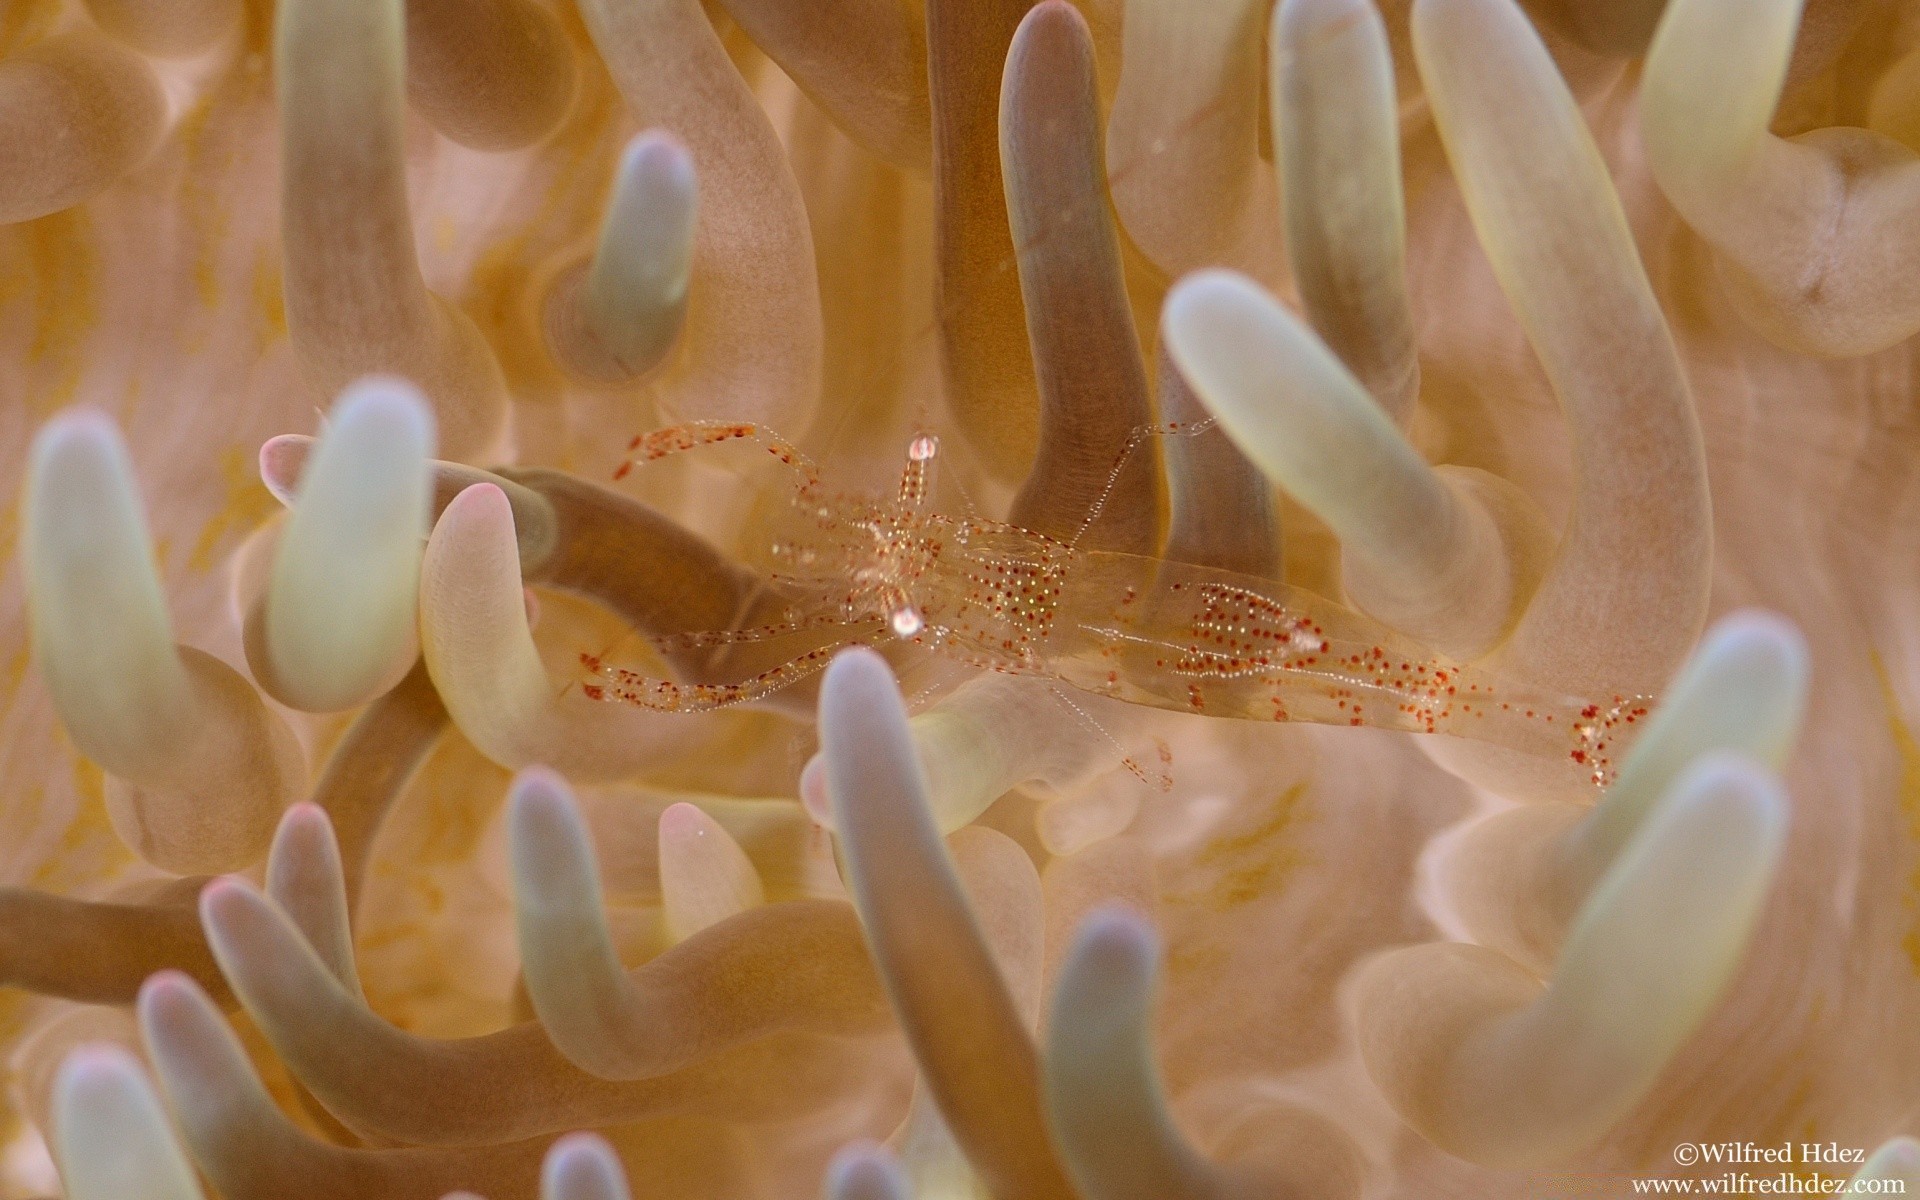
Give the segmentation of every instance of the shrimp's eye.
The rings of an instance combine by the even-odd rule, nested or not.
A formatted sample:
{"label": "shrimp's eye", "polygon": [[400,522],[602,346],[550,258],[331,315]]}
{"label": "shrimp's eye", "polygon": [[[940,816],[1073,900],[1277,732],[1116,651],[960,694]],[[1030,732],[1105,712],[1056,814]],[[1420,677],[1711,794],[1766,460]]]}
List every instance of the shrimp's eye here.
{"label": "shrimp's eye", "polygon": [[924,619],[913,606],[904,604],[893,609],[889,616],[890,627],[897,636],[903,639],[912,638],[924,629]]}

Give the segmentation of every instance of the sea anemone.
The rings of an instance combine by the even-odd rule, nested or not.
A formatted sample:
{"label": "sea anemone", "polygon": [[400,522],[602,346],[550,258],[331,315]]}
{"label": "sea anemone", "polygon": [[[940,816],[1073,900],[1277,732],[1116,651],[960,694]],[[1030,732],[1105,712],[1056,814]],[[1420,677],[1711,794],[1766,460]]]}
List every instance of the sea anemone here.
{"label": "sea anemone", "polygon": [[13,0],[0,14],[0,383],[8,395],[4,719],[0,1198],[937,1200],[1624,1196],[1662,1192],[1901,1191],[1920,1180],[1920,636],[1920,421],[1912,416],[1920,293],[1902,224],[1920,202],[1920,3],[1859,0]]}

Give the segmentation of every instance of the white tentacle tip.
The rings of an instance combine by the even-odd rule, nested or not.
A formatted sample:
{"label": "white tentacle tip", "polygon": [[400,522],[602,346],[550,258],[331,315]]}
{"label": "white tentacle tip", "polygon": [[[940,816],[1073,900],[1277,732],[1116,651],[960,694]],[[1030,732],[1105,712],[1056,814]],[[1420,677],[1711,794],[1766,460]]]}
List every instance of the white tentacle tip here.
{"label": "white tentacle tip", "polygon": [[1897,1194],[1889,1187],[1861,1186],[1900,1183],[1902,1193],[1920,1188],[1920,1141],[1908,1136],[1900,1136],[1889,1140],[1876,1149],[1850,1181],[1851,1193],[1869,1194],[1877,1192],[1883,1194]]}
{"label": "white tentacle tip", "polygon": [[78,408],[57,413],[36,435],[29,455],[22,519],[22,557],[34,654],[68,730],[85,753],[121,775],[148,770],[171,758],[178,726],[192,702],[187,673],[180,663],[131,460],[114,421],[98,409]]}
{"label": "white tentacle tip", "polygon": [[815,823],[830,830],[835,826],[827,785],[826,762],[824,755],[817,753],[808,760],[799,777],[797,788],[804,810]]}
{"label": "white tentacle tip", "polygon": [[1790,814],[1788,797],[1778,777],[1750,758],[1718,750],[1702,756],[1679,777],[1587,901],[1571,929],[1555,976],[1554,990],[1607,1023],[1605,1010],[1659,1009],[1636,1013],[1647,1045],[1677,1046],[1706,1015],[1744,954],[1767,897],[1783,852]]}
{"label": "white tentacle tip", "polygon": [[1095,1002],[1108,997],[1136,992],[1150,987],[1157,972],[1160,953],[1159,939],[1151,924],[1135,910],[1116,903],[1100,907],[1084,917],[1075,934],[1062,972],[1061,995],[1074,994],[1083,1002]]}
{"label": "white tentacle tip", "polygon": [[285,508],[291,509],[296,502],[299,480],[312,454],[315,438],[305,434],[283,434],[268,439],[262,445],[258,455],[258,472],[263,485]]}
{"label": "white tentacle tip", "polygon": [[594,860],[587,830],[577,810],[571,789],[559,773],[539,765],[518,772],[509,790],[507,819],[509,853],[517,909],[571,911],[584,903],[597,903],[597,887],[589,883]]}
{"label": "white tentacle tip", "polygon": [[693,804],[681,802],[664,809],[658,821],[658,853],[665,926],[674,941],[685,940],[704,929],[765,903],[763,882],[749,857],[723,826]]}
{"label": "white tentacle tip", "polygon": [[836,830],[850,828],[848,804],[859,804],[861,789],[910,787],[918,789],[917,804],[925,806],[925,782],[908,723],[904,702],[891,668],[884,657],[865,646],[855,646],[837,654],[825,670],[819,696],[819,728],[828,797]]}
{"label": "white tentacle tip", "polygon": [[877,1143],[863,1141],[851,1144],[839,1150],[827,1169],[824,1192],[825,1200],[910,1200],[911,1193],[907,1177],[899,1162],[887,1149]]}
{"label": "white tentacle tip", "polygon": [[152,579],[151,548],[130,458],[113,418],[94,408],[82,407],[61,411],[43,425],[32,443],[26,478],[25,556],[30,584],[38,594],[53,589],[78,589],[96,577],[104,581],[121,574]]}
{"label": "white tentacle tip", "polygon": [[603,1138],[591,1133],[574,1133],[558,1139],[549,1150],[543,1162],[540,1179],[540,1200],[632,1200],[624,1169],[613,1149]]}
{"label": "white tentacle tip", "polygon": [[647,130],[629,141],[615,173],[613,192],[591,262],[559,276],[547,300],[548,343],[563,367],[587,380],[612,384],[645,375],[672,350],[684,320],[696,237],[698,190],[693,155],[675,137],[661,130]]}
{"label": "white tentacle tip", "polygon": [[68,1055],[57,1072],[53,1092],[53,1152],[71,1200],[126,1200],[127,1196],[151,1200],[202,1200],[202,1195],[161,1106],[136,1058],[120,1047],[102,1044],[81,1046]]}
{"label": "white tentacle tip", "polygon": [[396,684],[417,654],[416,612],[420,562],[431,502],[434,425],[426,401],[409,382],[372,376],[345,389],[301,477],[292,514],[281,538],[266,601],[266,644],[275,691],[291,705],[312,711],[336,711],[361,704]]}

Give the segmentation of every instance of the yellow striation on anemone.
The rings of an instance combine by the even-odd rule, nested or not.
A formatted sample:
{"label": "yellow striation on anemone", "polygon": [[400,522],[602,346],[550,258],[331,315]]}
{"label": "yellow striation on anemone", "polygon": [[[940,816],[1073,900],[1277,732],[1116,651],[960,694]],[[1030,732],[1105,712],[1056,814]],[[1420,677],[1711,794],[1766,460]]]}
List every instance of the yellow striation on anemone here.
{"label": "yellow striation on anemone", "polygon": [[1920,365],[1905,226],[1920,110],[1920,2],[1860,0],[23,0],[0,7],[0,476],[7,496],[0,568],[0,1200],[635,1200],[1110,1200],[1634,1196],[1651,1180],[1920,1186],[1915,712],[1920,712]]}

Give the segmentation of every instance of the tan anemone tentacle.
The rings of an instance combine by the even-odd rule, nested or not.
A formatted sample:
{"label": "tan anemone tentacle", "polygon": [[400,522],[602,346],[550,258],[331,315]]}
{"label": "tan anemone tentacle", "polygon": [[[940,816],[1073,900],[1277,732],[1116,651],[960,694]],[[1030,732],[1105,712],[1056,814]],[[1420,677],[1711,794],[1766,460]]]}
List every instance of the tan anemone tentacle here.
{"label": "tan anemone tentacle", "polygon": [[[794,958],[811,947],[803,936],[793,948],[782,944],[793,923],[791,905],[762,909],[774,919],[690,942],[639,969],[659,1012],[681,1039],[654,1056],[650,1077],[615,1082],[587,1073],[562,1056],[539,1023],[523,1022],[481,1037],[441,1040],[410,1035],[381,1020],[322,962],[284,912],[242,883],[223,881],[209,886],[201,902],[210,942],[250,1015],[304,1085],[341,1121],[355,1130],[422,1145],[459,1145],[511,1141],[574,1128],[671,1115],[724,1115],[751,1122],[791,1119],[848,1085],[863,1065],[860,1052],[804,1028],[809,1013],[760,1012],[726,1025],[751,999],[711,1021],[701,1011],[704,987],[719,985],[736,959]],[[876,1029],[877,1003],[872,1017],[818,1022],[828,1034]],[[514,1090],[509,1104],[500,1091],[510,1080]]]}
{"label": "tan anemone tentacle", "polygon": [[578,689],[552,682],[534,643],[525,605],[515,522],[508,495],[495,485],[481,484],[463,490],[443,510],[427,546],[421,581],[421,638],[425,663],[454,723],[485,755],[512,768],[544,761],[586,778],[619,778],[643,769],[687,733],[677,716],[593,701]]}
{"label": "tan anemone tentacle", "polygon": [[410,101],[442,134],[475,149],[502,150],[530,145],[550,133],[566,114],[574,98],[576,69],[566,33],[552,12],[537,0],[406,0],[407,90]]}
{"label": "tan anemone tentacle", "polygon": [[1159,545],[1160,481],[1157,442],[1139,436],[1152,420],[1147,379],[1123,279],[1119,242],[1105,201],[1092,38],[1084,20],[1066,0],[1043,0],[1022,21],[1009,48],[1000,105],[1001,147],[1007,202],[1041,404],[1038,454],[1008,518],[1022,527],[1094,548],[1148,555]]}
{"label": "tan anemone tentacle", "polygon": [[83,408],[61,414],[44,426],[33,444],[25,487],[22,556],[25,567],[34,658],[68,732],[80,749],[109,772],[107,811],[123,840],[155,865],[183,873],[238,869],[264,853],[280,811],[305,788],[305,763],[291,732],[244,678],[213,656],[175,643],[130,462],[112,420]]}
{"label": "tan anemone tentacle", "polygon": [[1717,753],[1700,759],[1668,789],[1661,805],[1588,897],[1546,982],[1497,951],[1462,943],[1433,943],[1390,953],[1367,964],[1354,985],[1360,1049],[1370,1076],[1402,1118],[1437,1146],[1472,1162],[1509,1168],[1562,1162],[1604,1136],[1652,1086],[1660,1072],[1718,1002],[1747,949],[1782,853],[1788,816],[1785,792],[1776,778],[1747,759]]}
{"label": "tan anemone tentacle", "polygon": [[1153,929],[1125,908],[1115,907],[1092,912],[1077,930],[1056,984],[1047,1043],[1047,1097],[1050,1126],[1085,1200],[1351,1200],[1359,1194],[1358,1152],[1332,1124],[1292,1111],[1292,1121],[1266,1117],[1255,1161],[1213,1161],[1190,1144],[1172,1121],[1155,1061],[1150,1028],[1161,950]]}
{"label": "tan anemone tentacle", "polygon": [[1340,539],[1344,580],[1355,605],[1448,655],[1466,660],[1487,653],[1512,628],[1550,543],[1537,514],[1519,493],[1484,471],[1428,465],[1365,386],[1304,324],[1252,280],[1232,272],[1208,271],[1188,276],[1170,292],[1162,317],[1171,358],[1223,429],[1269,479],[1322,519]]}
{"label": "tan anemone tentacle", "polygon": [[636,136],[622,153],[595,249],[589,260],[560,272],[549,289],[542,312],[548,350],[567,373],[595,384],[618,384],[647,375],[667,358],[683,328],[695,244],[697,188],[691,153],[670,135],[655,129]]}
{"label": "tan anemone tentacle", "polygon": [[931,163],[931,128],[925,26],[907,0],[725,0],[724,8],[754,40],[853,140],[897,167],[926,173]]}
{"label": "tan anemone tentacle", "polygon": [[1282,269],[1278,198],[1274,177],[1260,157],[1261,31],[1268,5],[1258,0],[1225,0],[1194,6],[1175,0],[1126,0],[1122,17],[1122,65],[1106,135],[1106,168],[1114,207],[1132,240],[1168,277],[1206,266],[1229,265],[1271,279]]}
{"label": "tan anemone tentacle", "polygon": [[87,0],[87,11],[103,30],[149,55],[163,58],[193,56],[213,47],[237,28],[243,11],[239,0]]}
{"label": "tan anemone tentacle", "polygon": [[1717,621],[1670,688],[1621,765],[1615,781],[1593,806],[1566,804],[1528,805],[1497,814],[1470,828],[1439,864],[1438,879],[1460,921],[1479,943],[1498,950],[1538,973],[1548,974],[1573,921],[1592,891],[1639,834],[1677,778],[1704,754],[1734,752],[1775,771],[1785,770],[1807,709],[1809,661],[1805,642],[1794,625],[1771,613],[1745,609]]}
{"label": "tan anemone tentacle", "polygon": [[912,1200],[912,1193],[906,1177],[892,1155],[876,1143],[858,1142],[843,1148],[829,1165],[824,1190],[825,1200]]}
{"label": "tan anemone tentacle", "polygon": [[[589,596],[624,617],[643,637],[728,629],[763,622],[781,603],[774,593],[761,590],[752,575],[691,533],[627,498],[548,469],[510,470],[530,488],[505,477],[468,488],[449,500],[428,542],[420,586],[423,658],[454,722],[483,753],[509,768],[545,763],[581,779],[615,779],[639,774],[671,754],[688,754],[703,738],[724,736],[725,728],[689,725],[683,715],[594,700],[579,687],[550,678],[534,642],[521,585],[538,582]],[[669,650],[663,656],[675,670],[698,679],[714,673],[742,679],[782,660],[790,651],[752,645],[732,656],[726,644]],[[794,696],[775,694],[769,704],[803,704],[807,689]],[[522,534],[519,517],[524,512],[541,525]]]}
{"label": "tan anemone tentacle", "polygon": [[[524,583],[561,589],[592,599],[619,614],[645,637],[714,632],[770,621],[781,602],[756,574],[686,528],[630,497],[552,468],[502,466],[492,471],[441,461],[431,463],[435,523],[463,492],[477,484],[488,484],[505,497]],[[263,481],[284,501],[293,494],[315,443],[302,434],[272,438],[261,451]],[[717,651],[710,647],[664,647],[661,654],[677,669],[699,678],[719,669],[712,659],[726,657],[729,671],[750,673],[762,666],[753,647],[733,646]]]}
{"label": "tan anemone tentacle", "polygon": [[720,823],[691,803],[680,802],[663,810],[658,825],[658,848],[663,920],[668,938],[678,943],[706,928],[765,903],[765,887],[750,858]]}
{"label": "tan anemone tentacle", "polygon": [[[1267,478],[1220,428],[1214,427],[1198,433],[1167,438],[1163,448],[1169,502],[1168,533],[1160,555],[1170,561],[1205,566],[1257,577],[1281,578],[1282,561],[1280,520]],[[1159,416],[1166,425],[1190,426],[1211,419],[1174,361],[1164,334],[1157,351]]]}
{"label": "tan anemone tentacle", "polygon": [[93,1004],[130,1004],[143,981],[157,970],[183,970],[216,997],[226,1001],[227,986],[202,936],[196,906],[197,895],[207,876],[171,880],[156,893],[89,902],[30,889],[0,888],[0,984]]}
{"label": "tan anemone tentacle", "polygon": [[53,1149],[69,1200],[204,1200],[201,1189],[159,1101],[135,1057],[116,1046],[83,1046],[69,1055],[58,1070],[53,1097]]}
{"label": "tan anemone tentacle", "polygon": [[1511,0],[1417,0],[1413,38],[1443,141],[1479,238],[1565,411],[1574,452],[1577,483],[1574,510],[1553,561],[1496,661],[1516,674],[1585,694],[1656,691],[1682,662],[1704,625],[1712,549],[1711,510],[1699,424],[1664,316],[1654,298],[1605,165],[1549,54]]}
{"label": "tan anemone tentacle", "polygon": [[337,839],[349,912],[357,912],[375,838],[393,802],[411,781],[448,726],[448,717],[422,661],[391,691],[369,704],[340,738],[308,799],[326,813]]}
{"label": "tan anemone tentacle", "polygon": [[159,143],[166,125],[167,103],[157,78],[141,57],[94,33],[77,32],[51,37],[0,61],[0,225],[22,222],[71,207],[101,192],[145,160]]}
{"label": "tan anemone tentacle", "polygon": [[750,419],[797,438],[809,427],[819,402],[823,330],[812,241],[800,190],[773,128],[729,58],[698,0],[585,0],[580,9],[616,86],[637,119],[673,134],[689,149],[700,183],[700,199],[686,326],[676,360],[656,381],[658,403],[683,419]]}
{"label": "tan anemone tentacle", "polygon": [[849,1036],[875,1032],[885,1025],[885,1008],[853,915],[844,901],[808,900],[751,908],[700,932],[631,973],[620,968],[601,906],[598,871],[588,836],[566,784],[550,771],[535,769],[518,776],[509,800],[509,841],[525,984],[535,1010],[559,1051],[584,1070],[611,1081],[654,1078],[739,1042],[790,1029]]}
{"label": "tan anemone tentacle", "polygon": [[[784,603],[754,571],[664,515],[628,497],[555,469],[502,467],[499,475],[543,503],[551,523],[531,554],[525,538],[520,543],[525,581],[583,595],[611,609],[642,635],[658,638],[748,628],[773,622]],[[662,655],[672,667],[696,680],[745,677],[774,664],[792,651],[744,645],[662,647]],[[811,700],[803,688],[799,696],[773,698],[769,703],[795,709]],[[524,505],[510,504],[517,530]]]}
{"label": "tan anemone tentacle", "polygon": [[[1571,514],[1554,554],[1516,627],[1489,665],[1527,680],[1599,697],[1655,693],[1685,659],[1705,623],[1713,550],[1712,509],[1700,428],[1668,327],[1652,292],[1612,182],[1583,117],[1535,32],[1509,0],[1417,0],[1413,15],[1414,45],[1444,145],[1478,237],[1558,399],[1568,425],[1576,483]],[[1528,772],[1496,754],[1457,758],[1447,760],[1495,779]]]}
{"label": "tan anemone tentacle", "polygon": [[[198,913],[198,895],[208,877],[198,876],[141,886],[99,901],[80,900],[28,889],[0,889],[0,982],[44,994],[99,1004],[131,1004],[146,977],[165,968],[184,972],[223,1006],[232,1002],[227,983],[206,943]],[[303,839],[298,863],[312,863],[309,847],[343,864],[342,894],[349,911],[357,907],[358,890],[373,839],[393,799],[407,783],[446,726],[445,714],[421,665],[396,689],[367,707],[336,746],[311,795],[312,805],[296,804],[282,817],[281,834],[302,810],[323,809],[330,851],[317,843],[311,817],[299,817]],[[326,957],[338,976],[357,988],[351,962],[335,950]],[[268,866],[270,881],[281,844],[277,836]],[[336,844],[332,828],[342,828]],[[314,927],[302,922],[311,938]]]}
{"label": "tan anemone tentacle", "polygon": [[[1033,1030],[1040,1020],[1044,937],[1040,880],[1026,851],[1002,832],[972,824],[947,835],[946,842],[959,881],[1026,1029]],[[979,1190],[980,1177],[964,1156],[923,1074],[916,1082],[906,1118],[889,1138],[910,1195],[936,1195]]]}
{"label": "tan anemone tentacle", "polygon": [[282,139],[281,197],[285,311],[289,334],[313,382],[329,395],[372,371],[396,374],[415,383],[433,404],[441,447],[450,458],[463,459],[490,454],[504,433],[507,410],[506,384],[493,352],[469,317],[425,287],[417,259],[405,171],[404,98],[406,46],[402,0],[288,0],[277,8],[276,60]]}
{"label": "tan anemone tentacle", "polygon": [[411,668],[418,656],[417,619],[420,550],[428,529],[433,429],[423,398],[405,381],[374,378],[357,382],[342,394],[301,482],[293,510],[279,536],[269,583],[247,618],[245,644],[254,677],[271,696],[292,708],[320,712],[353,709],[393,689]]}
{"label": "tan anemone tentacle", "polygon": [[1270,37],[1272,123],[1279,162],[1288,256],[1304,307],[1318,333],[1402,429],[1409,426],[1420,387],[1414,325],[1405,276],[1406,231],[1395,83],[1386,30],[1371,0],[1286,0],[1274,8]]}
{"label": "tan anemone tentacle", "polygon": [[[928,784],[928,805],[943,836],[972,823],[1006,792],[1025,785],[1038,785],[1056,794],[1069,795],[1086,789],[1094,779],[1118,766],[1126,753],[1117,740],[1140,715],[1138,710],[1106,698],[1080,695],[1064,696],[1054,684],[1016,676],[992,674],[969,680],[909,721],[917,758]],[[827,792],[824,756],[814,756],[801,778],[801,797],[813,819],[831,830],[838,819]]]}
{"label": "tan anemone tentacle", "polygon": [[821,687],[821,727],[829,789],[848,877],[879,971],[931,1092],[954,1137],[992,1194],[1009,1200],[1074,1195],[1045,1133],[1038,1052],[966,897],[926,804],[927,786],[917,762],[901,697],[883,658],[863,648],[837,655]]}
{"label": "tan anemone tentacle", "polygon": [[138,1008],[142,1038],[172,1113],[199,1167],[223,1198],[243,1200],[434,1200],[460,1187],[484,1187],[494,1200],[533,1200],[543,1141],[451,1149],[356,1150],[325,1144],[302,1131],[278,1110],[232,1030],[204,994],[183,976],[168,972],[152,977],[141,991]]}
{"label": "tan anemone tentacle", "polygon": [[345,877],[338,843],[325,811],[308,802],[292,806],[283,817],[267,861],[265,892],[282,910],[330,974],[355,996],[364,996],[355,958]]}
{"label": "tan anemone tentacle", "polygon": [[1920,328],[1920,294],[1911,239],[1900,235],[1920,211],[1920,155],[1881,134],[1858,128],[1823,128],[1786,140],[1769,131],[1793,62],[1796,33],[1801,27],[1803,0],[1670,0],[1648,54],[1641,97],[1641,132],[1653,177],[1684,219],[1715,251],[1730,296],[1744,318],[1769,339],[1794,353],[1838,357],[1872,353],[1905,340]]}
{"label": "tan anemone tentacle", "polygon": [[936,280],[935,303],[947,407],[988,473],[1001,480],[1020,480],[1029,469],[1038,439],[1038,405],[1034,370],[1003,187],[997,103],[1010,41],[1033,0],[928,0],[925,5],[933,127]]}
{"label": "tan anemone tentacle", "polygon": [[624,1169],[612,1147],[594,1134],[571,1134],[554,1142],[543,1163],[541,1175],[541,1200],[632,1200]]}

